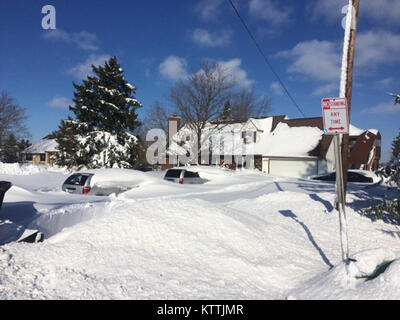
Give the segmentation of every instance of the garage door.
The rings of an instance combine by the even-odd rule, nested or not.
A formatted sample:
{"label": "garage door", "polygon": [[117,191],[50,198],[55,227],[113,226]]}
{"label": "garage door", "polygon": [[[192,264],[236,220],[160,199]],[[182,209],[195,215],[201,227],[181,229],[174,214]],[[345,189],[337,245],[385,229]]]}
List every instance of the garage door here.
{"label": "garage door", "polygon": [[318,169],[317,160],[291,160],[273,159],[269,159],[269,173],[271,174],[284,176],[291,177],[301,178],[305,178],[309,176],[318,174]]}

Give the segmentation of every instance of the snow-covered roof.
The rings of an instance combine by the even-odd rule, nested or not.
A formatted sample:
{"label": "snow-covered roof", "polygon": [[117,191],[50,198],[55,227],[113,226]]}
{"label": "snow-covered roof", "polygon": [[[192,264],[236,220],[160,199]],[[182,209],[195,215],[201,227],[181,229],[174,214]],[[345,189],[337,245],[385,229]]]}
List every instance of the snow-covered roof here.
{"label": "snow-covered roof", "polygon": [[[323,131],[316,127],[307,126],[299,127],[290,127],[285,123],[279,123],[276,128],[272,131],[273,121],[273,117],[268,117],[259,119],[249,118],[248,121],[216,125],[207,124],[202,133],[202,148],[205,150],[211,148],[212,153],[216,155],[221,154],[237,155],[252,154],[259,154],[265,156],[308,156],[310,151],[316,148],[323,136]],[[188,126],[184,126],[174,137],[170,144],[169,153],[182,155],[191,150],[192,141],[187,140],[186,137],[191,137],[194,133]],[[242,133],[247,131],[256,132],[256,142],[243,143]],[[198,140],[193,139],[195,143]]]}
{"label": "snow-covered roof", "polygon": [[367,130],[358,128],[353,125],[350,124],[349,133],[350,136],[358,136],[362,134],[366,131],[368,131],[376,135],[378,134],[378,130],[376,129],[369,129]]}
{"label": "snow-covered roof", "polygon": [[46,152],[54,152],[58,151],[57,148],[58,145],[55,139],[46,139],[44,138],[33,144],[29,147],[25,149],[22,153],[27,153],[38,154],[42,153],[43,154]]}
{"label": "snow-covered roof", "polygon": [[255,144],[255,154],[261,154],[265,156],[308,156],[310,152],[316,148],[323,136],[323,131],[316,127],[289,127],[289,125],[285,123],[279,123],[274,131],[260,135],[260,141]]}

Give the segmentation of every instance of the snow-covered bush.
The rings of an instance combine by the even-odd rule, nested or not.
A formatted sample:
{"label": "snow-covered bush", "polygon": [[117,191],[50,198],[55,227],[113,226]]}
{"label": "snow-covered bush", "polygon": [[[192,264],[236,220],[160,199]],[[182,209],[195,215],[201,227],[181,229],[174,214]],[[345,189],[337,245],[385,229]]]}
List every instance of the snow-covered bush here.
{"label": "snow-covered bush", "polygon": [[[398,136],[393,139],[392,144],[392,154],[391,159],[387,165],[381,168],[376,173],[383,178],[384,178],[387,183],[392,186],[396,186],[397,190],[397,198],[389,200],[384,199],[383,203],[376,206],[364,209],[364,213],[371,217],[375,216],[374,217],[378,219],[382,218],[384,215],[388,215],[394,218],[394,220],[400,223],[400,132]],[[395,104],[400,104],[400,94],[389,94],[395,98]]]}
{"label": "snow-covered bush", "polygon": [[385,215],[389,215],[392,219],[390,220],[400,223],[400,161],[396,160],[398,161],[392,162],[384,167],[381,167],[376,173],[384,179],[388,184],[397,188],[397,197],[393,199],[384,199],[384,201],[377,205],[362,210],[368,216],[375,219],[382,219]]}

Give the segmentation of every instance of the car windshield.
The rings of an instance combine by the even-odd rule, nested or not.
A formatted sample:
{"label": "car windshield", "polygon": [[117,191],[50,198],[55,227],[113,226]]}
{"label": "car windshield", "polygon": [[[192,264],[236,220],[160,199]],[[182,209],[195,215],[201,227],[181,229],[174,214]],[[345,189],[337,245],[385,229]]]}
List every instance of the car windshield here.
{"label": "car windshield", "polygon": [[182,170],[174,169],[170,170],[168,170],[165,176],[165,177],[172,178],[179,178]]}
{"label": "car windshield", "polygon": [[65,184],[74,185],[78,185],[83,186],[85,183],[88,177],[89,176],[77,174],[73,174],[75,175],[71,175],[65,182]]}

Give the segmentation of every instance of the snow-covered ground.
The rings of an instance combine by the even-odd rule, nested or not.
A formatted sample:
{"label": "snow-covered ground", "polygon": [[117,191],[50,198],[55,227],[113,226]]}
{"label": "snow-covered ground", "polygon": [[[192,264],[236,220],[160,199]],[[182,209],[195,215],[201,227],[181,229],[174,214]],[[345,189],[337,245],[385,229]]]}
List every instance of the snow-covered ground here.
{"label": "snow-covered ground", "polygon": [[[358,183],[349,187],[347,210],[350,255],[355,261],[347,265],[341,262],[338,215],[332,206],[334,198],[334,184],[325,182],[278,177],[247,170],[237,172],[211,167],[191,167],[210,182],[200,185],[181,185],[163,181],[163,172],[138,172],[137,186],[123,194],[100,197],[68,194],[61,191],[61,185],[68,175],[66,171],[41,167],[26,167],[1,165],[0,180],[12,181],[13,187],[6,193],[0,217],[0,299],[400,299],[400,235],[400,230],[396,225],[379,221],[374,222],[360,215],[359,209],[377,201],[389,191],[386,186],[379,184],[366,188]],[[41,230],[46,235],[45,242],[34,244],[14,242],[27,226]],[[373,272],[378,264],[393,261],[378,277],[367,281],[365,277]]]}

